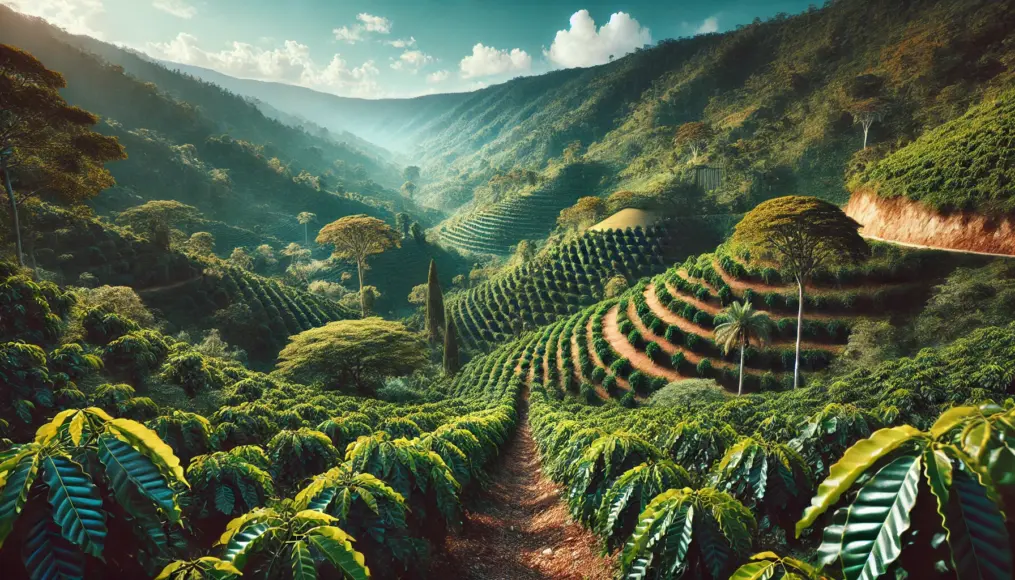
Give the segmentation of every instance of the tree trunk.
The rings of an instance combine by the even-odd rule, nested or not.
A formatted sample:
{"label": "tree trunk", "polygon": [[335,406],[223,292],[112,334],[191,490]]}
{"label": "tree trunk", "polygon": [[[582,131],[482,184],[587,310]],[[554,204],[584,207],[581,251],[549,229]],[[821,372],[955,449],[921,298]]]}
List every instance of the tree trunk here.
{"label": "tree trunk", "polygon": [[867,147],[869,130],[869,126],[864,125],[864,136],[863,149],[865,150]]}
{"label": "tree trunk", "polygon": [[308,227],[308,226],[307,222],[304,224],[305,228],[305,244],[308,249],[309,249]]}
{"label": "tree trunk", "polygon": [[9,174],[9,170],[5,163],[0,169],[4,177],[4,186],[10,202],[13,223],[15,235],[17,260],[20,267],[24,267],[22,242],[17,203],[14,191],[12,187]]}
{"label": "tree trunk", "polygon": [[357,260],[358,280],[359,284],[359,296],[361,308],[361,318],[367,318],[366,301],[363,291],[364,287],[364,271],[365,265],[364,260]]}
{"label": "tree trunk", "polygon": [[804,289],[802,280],[798,276],[797,280],[798,284],[798,303],[797,333],[795,353],[794,380],[794,389],[798,388],[799,380],[800,354],[801,348],[803,307],[804,301]]}
{"label": "tree trunk", "polygon": [[740,370],[738,392],[738,396],[742,395],[743,382],[744,370],[745,346],[745,341],[741,341],[740,356]]}

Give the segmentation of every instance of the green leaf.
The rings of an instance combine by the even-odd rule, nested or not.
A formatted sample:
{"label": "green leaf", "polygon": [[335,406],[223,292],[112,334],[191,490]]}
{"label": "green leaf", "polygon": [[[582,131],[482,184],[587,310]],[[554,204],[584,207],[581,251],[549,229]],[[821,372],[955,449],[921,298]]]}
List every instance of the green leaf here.
{"label": "green leaf", "polygon": [[910,426],[902,426],[878,430],[869,438],[859,442],[848,449],[840,460],[831,467],[828,477],[821,483],[815,496],[811,501],[811,505],[805,511],[801,519],[796,525],[796,533],[797,537],[830,507],[836,503],[841,495],[849,488],[858,477],[879,459],[920,434],[918,430]]}
{"label": "green leaf", "polygon": [[930,448],[924,453],[924,471],[928,484],[938,503],[938,512],[942,518],[946,518],[946,509],[949,502],[949,495],[952,482],[952,464],[950,458],[941,450]]}
{"label": "green leaf", "polygon": [[964,406],[960,407],[954,407],[941,414],[932,426],[930,430],[931,436],[935,439],[939,439],[944,436],[950,431],[967,420],[970,416],[979,414],[979,410],[975,407],[971,406]]}
{"label": "green leaf", "polygon": [[0,495],[0,548],[14,527],[15,522],[27,500],[28,493],[38,474],[39,464],[39,456],[37,452],[31,452],[21,457],[6,477],[6,482]]}
{"label": "green leaf", "polygon": [[268,522],[262,521],[255,521],[247,525],[243,525],[232,534],[223,556],[224,560],[229,561],[239,569],[243,568],[249,555],[272,528]]}
{"label": "green leaf", "polygon": [[844,507],[835,511],[832,518],[832,523],[827,526],[823,531],[822,536],[822,542],[819,546],[816,553],[819,568],[825,568],[837,562],[837,569],[841,567],[841,560],[840,562],[843,532],[848,514],[848,508]]}
{"label": "green leaf", "polygon": [[779,565],[778,561],[758,561],[756,562],[751,562],[742,566],[731,575],[729,580],[768,580],[773,577]]}
{"label": "green leaf", "polygon": [[293,580],[317,580],[317,574],[314,563],[313,557],[306,542],[301,540],[296,542],[293,546],[291,554],[292,576]]}
{"label": "green leaf", "polygon": [[79,464],[65,456],[46,456],[42,462],[44,480],[49,488],[49,502],[53,509],[54,521],[60,526],[63,537],[78,546],[86,553],[101,559],[107,530],[101,497],[97,488]]}
{"label": "green leaf", "polygon": [[72,442],[74,446],[79,446],[81,443],[84,425],[84,413],[75,414],[69,425],[68,431]]}
{"label": "green leaf", "polygon": [[[132,486],[149,499],[174,523],[180,522],[181,512],[176,500],[175,495],[157,466],[147,457],[111,434],[103,434],[98,440],[98,456],[105,468],[113,490],[118,498],[124,496],[128,486]],[[127,503],[121,499],[120,503]]]}
{"label": "green leaf", "polygon": [[972,476],[963,470],[954,470],[953,485],[945,522],[954,567],[958,577],[964,580],[1010,580],[1013,576],[1012,554],[1009,549],[1009,540],[1003,516],[997,505],[990,500],[986,489]]}
{"label": "green leaf", "polygon": [[153,461],[168,478],[176,480],[187,485],[183,470],[178,459],[173,452],[171,447],[161,440],[154,431],[137,422],[126,419],[118,418],[111,421],[107,424],[124,438],[141,453]]}
{"label": "green leaf", "polygon": [[878,471],[860,490],[849,510],[842,538],[842,559],[845,580],[875,580],[885,573],[887,567],[897,559],[902,549],[901,540],[903,533],[910,527],[910,512],[916,503],[922,459],[920,455],[904,455],[891,462]]}
{"label": "green leaf", "polygon": [[227,485],[222,484],[216,489],[215,496],[215,506],[218,511],[226,515],[232,514],[235,506],[235,495],[232,489]]}
{"label": "green leaf", "polygon": [[22,552],[22,556],[25,568],[32,580],[68,580],[85,578],[85,555],[74,545],[62,536],[60,528],[53,520],[50,510],[43,504],[37,512],[36,516],[25,536]]}
{"label": "green leaf", "polygon": [[308,531],[306,538],[328,561],[347,576],[355,580],[365,580],[371,577],[363,554],[354,550],[352,546],[351,537],[338,527],[332,526],[321,526]]}

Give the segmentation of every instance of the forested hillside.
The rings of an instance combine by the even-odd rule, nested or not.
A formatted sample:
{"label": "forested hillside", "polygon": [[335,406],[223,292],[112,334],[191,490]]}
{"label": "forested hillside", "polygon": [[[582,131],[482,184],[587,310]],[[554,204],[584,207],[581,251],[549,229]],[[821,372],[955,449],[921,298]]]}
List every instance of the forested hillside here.
{"label": "forested hillside", "polygon": [[[1010,1],[976,0],[839,0],[805,13],[747,25],[729,33],[666,41],[604,65],[522,78],[467,94],[427,96],[409,100],[364,101],[326,96],[301,89],[261,83],[237,82],[234,89],[257,97],[282,110],[299,110],[311,119],[332,129],[346,129],[406,154],[423,168],[422,200],[438,207],[456,207],[470,200],[473,189],[515,168],[541,171],[575,142],[574,160],[607,164],[611,178],[587,193],[607,193],[621,188],[660,194],[675,191],[684,175],[689,152],[673,148],[678,127],[687,122],[704,122],[706,131],[696,163],[723,168],[722,183],[712,195],[720,207],[745,208],[765,197],[794,193],[810,194],[841,202],[847,198],[841,177],[855,154],[863,159],[913,139],[925,130],[960,115],[972,104],[1011,81],[1015,6]],[[853,122],[865,114],[875,114],[865,153],[863,128]]]}

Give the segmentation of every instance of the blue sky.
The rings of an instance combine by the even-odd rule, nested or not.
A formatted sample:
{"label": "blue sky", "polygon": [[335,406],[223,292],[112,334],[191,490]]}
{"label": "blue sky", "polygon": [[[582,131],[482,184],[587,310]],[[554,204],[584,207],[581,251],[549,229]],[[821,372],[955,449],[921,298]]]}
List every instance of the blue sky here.
{"label": "blue sky", "polygon": [[793,13],[805,10],[814,0],[607,1],[601,0],[486,1],[476,0],[290,0],[286,2],[263,0],[0,0],[20,11],[37,15],[73,32],[87,34],[145,52],[153,57],[211,68],[234,76],[290,83],[340,95],[371,98],[396,97],[474,89],[521,75],[537,74],[555,69],[600,64],[657,40],[725,30],[782,12]]}

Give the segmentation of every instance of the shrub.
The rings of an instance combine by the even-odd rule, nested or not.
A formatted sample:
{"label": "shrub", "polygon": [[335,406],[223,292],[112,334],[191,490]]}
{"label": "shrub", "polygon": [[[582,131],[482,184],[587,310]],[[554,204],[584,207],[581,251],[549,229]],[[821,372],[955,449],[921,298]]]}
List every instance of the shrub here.
{"label": "shrub", "polygon": [[685,363],[685,357],[683,351],[677,351],[672,354],[670,358],[670,363],[673,369],[679,370],[681,366]]}
{"label": "shrub", "polygon": [[708,358],[704,358],[697,364],[696,368],[697,374],[702,377],[707,377],[711,375],[713,370],[713,366],[711,362]]}
{"label": "shrub", "polygon": [[602,383],[604,378],[606,377],[607,371],[602,367],[596,366],[592,371],[591,376],[592,380],[598,383]]}
{"label": "shrub", "polygon": [[659,344],[653,341],[648,343],[645,347],[645,352],[651,359],[655,360],[662,354],[662,350]]}
{"label": "shrub", "polygon": [[621,377],[626,377],[631,371],[631,364],[629,360],[625,358],[619,358],[611,364],[610,369],[612,373]]}
{"label": "shrub", "polygon": [[648,402],[651,406],[661,406],[677,408],[690,407],[698,407],[702,405],[723,403],[731,399],[733,396],[712,379],[688,379],[671,383],[653,393]]}

